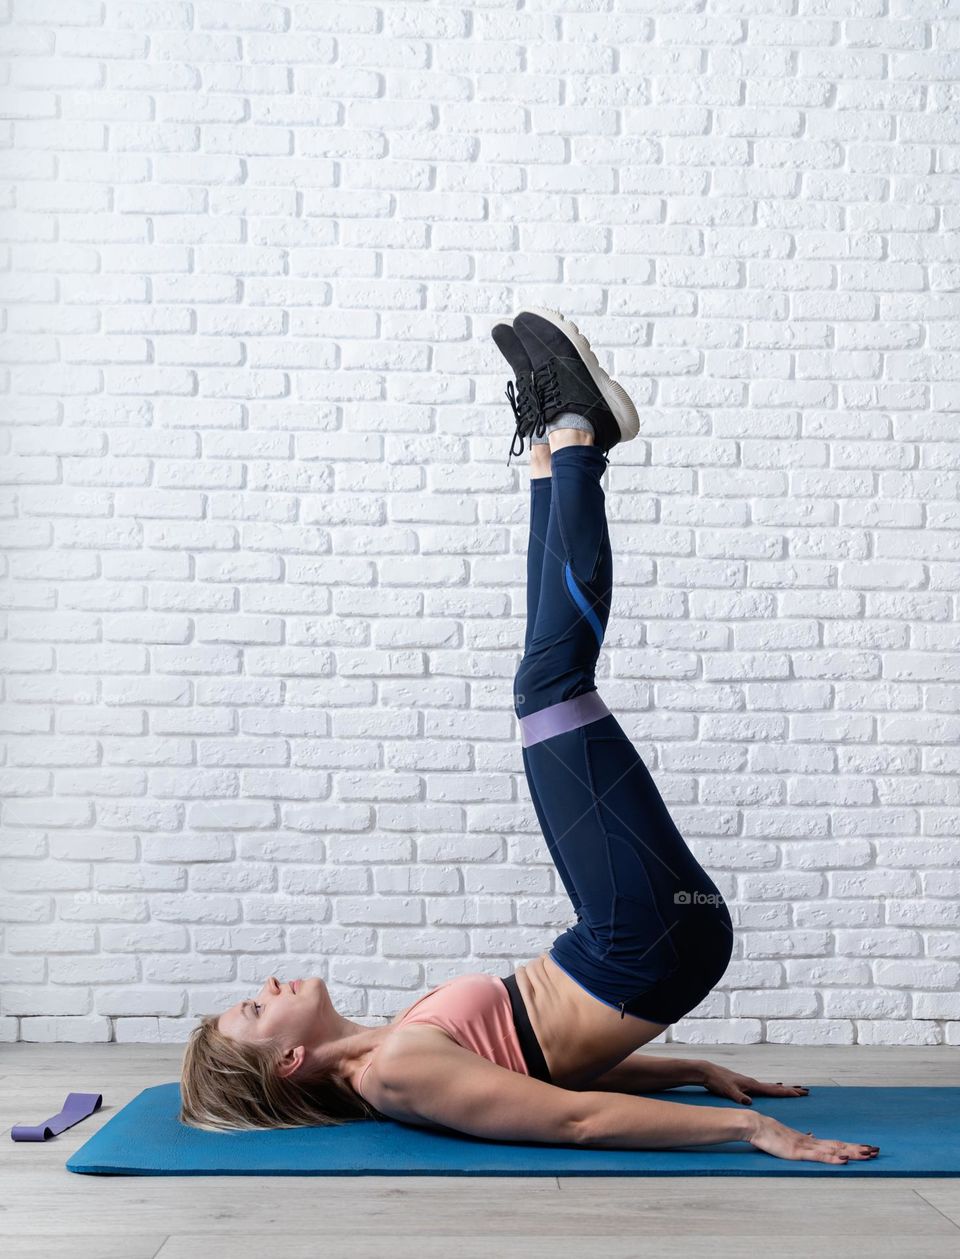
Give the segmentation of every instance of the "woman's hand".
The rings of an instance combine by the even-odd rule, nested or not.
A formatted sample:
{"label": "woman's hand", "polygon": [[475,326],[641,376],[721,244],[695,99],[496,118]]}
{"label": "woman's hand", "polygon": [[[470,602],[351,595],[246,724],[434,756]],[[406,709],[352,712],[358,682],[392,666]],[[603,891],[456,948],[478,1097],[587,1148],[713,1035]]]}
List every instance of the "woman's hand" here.
{"label": "woman's hand", "polygon": [[753,1134],[749,1139],[751,1145],[760,1150],[783,1159],[839,1164],[845,1164],[849,1161],[861,1161],[875,1157],[879,1150],[879,1146],[817,1138],[811,1133],[804,1133],[793,1129],[770,1117],[757,1112],[754,1117],[756,1124]]}
{"label": "woman's hand", "polygon": [[703,1062],[701,1083],[709,1092],[747,1105],[751,1104],[751,1095],[780,1097],[807,1096],[808,1090],[805,1086],[762,1083],[751,1077],[737,1073],[709,1062]]}

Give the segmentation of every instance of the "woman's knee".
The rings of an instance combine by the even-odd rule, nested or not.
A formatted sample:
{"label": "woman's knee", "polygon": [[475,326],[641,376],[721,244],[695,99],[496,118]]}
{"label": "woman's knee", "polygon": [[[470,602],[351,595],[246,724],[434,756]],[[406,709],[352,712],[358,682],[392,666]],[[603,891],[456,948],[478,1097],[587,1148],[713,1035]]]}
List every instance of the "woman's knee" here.
{"label": "woman's knee", "polygon": [[582,670],[573,670],[560,674],[555,671],[531,669],[520,669],[514,679],[514,711],[519,719],[597,691],[593,674]]}
{"label": "woman's knee", "polygon": [[577,685],[581,680],[577,673],[571,674],[570,670],[559,672],[555,660],[555,653],[540,651],[525,654],[514,678],[514,709],[518,718],[560,702],[579,689],[589,689],[589,684],[584,676],[581,686]]}
{"label": "woman's knee", "polygon": [[538,679],[538,672],[530,655],[525,655],[516,672],[513,685],[513,694],[514,710],[518,718],[522,717],[525,713],[535,711],[542,705],[535,703],[540,696],[540,683]]}

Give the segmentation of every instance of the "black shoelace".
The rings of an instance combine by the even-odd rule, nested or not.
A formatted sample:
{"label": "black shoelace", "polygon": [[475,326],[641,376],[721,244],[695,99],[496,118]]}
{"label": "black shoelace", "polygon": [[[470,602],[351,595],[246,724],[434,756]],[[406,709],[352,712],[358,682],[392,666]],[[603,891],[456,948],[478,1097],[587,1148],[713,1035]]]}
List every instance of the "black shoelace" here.
{"label": "black shoelace", "polygon": [[[561,402],[559,386],[553,360],[531,373],[524,373],[517,377],[516,386],[510,381],[505,391],[515,416],[516,426],[508,460],[508,465],[514,455],[523,454],[525,437],[533,436],[542,437],[546,431],[547,417]],[[515,448],[519,440],[519,449]]]}

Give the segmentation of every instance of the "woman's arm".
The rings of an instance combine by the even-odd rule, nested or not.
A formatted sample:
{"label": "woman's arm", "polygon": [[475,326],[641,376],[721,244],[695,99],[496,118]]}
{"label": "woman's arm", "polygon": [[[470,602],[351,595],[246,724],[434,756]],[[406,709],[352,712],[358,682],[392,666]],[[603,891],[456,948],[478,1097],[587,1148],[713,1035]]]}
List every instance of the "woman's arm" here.
{"label": "woman's arm", "polygon": [[432,1127],[438,1125],[471,1135],[502,1141],[521,1141],[631,1149],[654,1149],[691,1144],[698,1145],[750,1139],[764,1117],[738,1108],[684,1105],[664,1101],[568,1090],[501,1067],[450,1041],[422,1038],[415,1048],[408,1038],[418,1027],[404,1029],[408,1042],[383,1048],[376,1069],[380,1082],[370,1096],[375,1106],[391,1118]]}
{"label": "woman's arm", "polygon": [[[444,1127],[493,1140],[539,1142],[614,1149],[657,1149],[718,1144],[739,1139],[778,1157],[837,1163],[872,1157],[878,1148],[817,1139],[791,1129],[768,1116],[735,1107],[693,1106],[653,1099],[568,1090],[501,1067],[436,1034],[437,1030],[415,1025],[401,1030],[407,1039],[402,1048],[397,1041],[382,1049],[376,1070],[381,1076],[372,1100],[379,1109],[402,1122]],[[420,1031],[431,1037],[413,1044],[409,1038]]]}
{"label": "woman's arm", "polygon": [[741,1141],[748,1142],[756,1149],[781,1158],[839,1164],[873,1158],[879,1150],[877,1146],[819,1138],[792,1129],[769,1116],[738,1108],[686,1105],[650,1098],[608,1097],[601,1093],[588,1092],[581,1095],[587,1107],[580,1121],[578,1144],[591,1148],[666,1149]]}
{"label": "woman's arm", "polygon": [[584,1089],[625,1093],[653,1092],[691,1084],[705,1084],[706,1070],[711,1064],[695,1059],[682,1059],[646,1056],[640,1053],[633,1053],[610,1070],[584,1085]]}
{"label": "woman's arm", "polygon": [[635,1052],[615,1067],[584,1087],[592,1090],[628,1093],[642,1093],[659,1091],[690,1084],[700,1084],[709,1092],[750,1106],[752,1096],[789,1097],[805,1097],[809,1092],[805,1086],[762,1082],[705,1060],[650,1057]]}

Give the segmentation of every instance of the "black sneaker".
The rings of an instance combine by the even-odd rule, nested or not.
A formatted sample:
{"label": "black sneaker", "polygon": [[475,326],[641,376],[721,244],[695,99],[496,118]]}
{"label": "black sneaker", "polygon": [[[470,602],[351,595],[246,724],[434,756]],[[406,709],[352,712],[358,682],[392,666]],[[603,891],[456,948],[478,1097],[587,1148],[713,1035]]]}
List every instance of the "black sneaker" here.
{"label": "black sneaker", "polygon": [[[507,464],[514,455],[522,455],[524,448],[524,438],[544,435],[546,421],[542,416],[532,366],[523,343],[510,323],[498,323],[490,330],[493,340],[511,368],[516,379],[508,383],[506,393],[515,417],[516,427]],[[519,450],[514,448],[519,440]]]}
{"label": "black sneaker", "polygon": [[634,404],[625,391],[600,365],[587,340],[572,321],[568,320],[559,312],[542,308],[525,308],[515,316],[512,327],[522,345],[534,382],[540,416],[538,423],[545,424],[562,412],[571,411],[586,418],[593,427],[595,444],[604,454],[616,444],[633,439],[639,431],[639,418]]}

